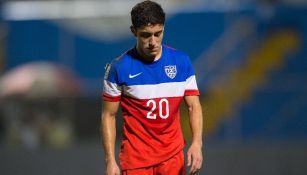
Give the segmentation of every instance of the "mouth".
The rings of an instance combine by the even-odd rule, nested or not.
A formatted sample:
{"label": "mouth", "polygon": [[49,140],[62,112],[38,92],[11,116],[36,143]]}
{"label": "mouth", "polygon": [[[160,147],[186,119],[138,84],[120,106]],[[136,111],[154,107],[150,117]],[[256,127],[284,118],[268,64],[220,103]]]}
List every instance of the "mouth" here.
{"label": "mouth", "polygon": [[153,47],[155,48],[149,48],[147,49],[151,52],[158,52],[159,50],[159,48],[157,47]]}

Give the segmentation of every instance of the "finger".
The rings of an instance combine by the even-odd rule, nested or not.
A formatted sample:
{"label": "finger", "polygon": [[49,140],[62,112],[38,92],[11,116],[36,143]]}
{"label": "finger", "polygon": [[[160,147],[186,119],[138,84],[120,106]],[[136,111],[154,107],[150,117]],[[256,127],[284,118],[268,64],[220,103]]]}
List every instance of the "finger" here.
{"label": "finger", "polygon": [[190,166],[191,164],[191,154],[189,153],[187,153],[187,165]]}
{"label": "finger", "polygon": [[198,169],[201,169],[202,165],[202,161],[203,161],[201,157],[198,163]]}
{"label": "finger", "polygon": [[192,172],[188,175],[195,175],[199,172],[197,171],[193,171],[195,172]]}
{"label": "finger", "polygon": [[195,174],[200,170],[194,167],[192,169],[191,167],[190,174],[193,175]]}
{"label": "finger", "polygon": [[190,161],[191,168],[190,169],[189,174],[193,174],[195,170],[195,160],[194,156],[191,156]]}
{"label": "finger", "polygon": [[194,170],[192,170],[192,167],[189,172],[189,175],[193,175],[194,174]]}
{"label": "finger", "polygon": [[119,169],[117,169],[116,174],[116,175],[120,175],[121,174]]}
{"label": "finger", "polygon": [[202,163],[202,158],[200,157],[197,159],[196,166],[197,171],[201,169]]}
{"label": "finger", "polygon": [[194,168],[196,167],[191,167],[190,171],[189,172],[190,175],[194,175],[197,171],[198,170]]}
{"label": "finger", "polygon": [[201,159],[198,157],[192,156],[192,165],[190,171],[191,174],[195,174],[198,170],[199,172],[199,170],[201,166]]}

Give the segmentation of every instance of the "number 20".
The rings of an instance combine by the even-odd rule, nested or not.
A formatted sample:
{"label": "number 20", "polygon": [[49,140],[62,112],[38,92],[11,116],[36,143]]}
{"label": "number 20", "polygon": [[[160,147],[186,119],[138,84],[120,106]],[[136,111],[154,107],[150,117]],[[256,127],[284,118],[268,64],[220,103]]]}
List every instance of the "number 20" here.
{"label": "number 20", "polygon": [[[169,103],[167,99],[162,99],[158,102],[159,108],[159,116],[163,119],[167,119],[169,116]],[[152,100],[148,100],[146,104],[147,107],[151,106],[151,110],[147,113],[147,118],[150,119],[155,119],[158,117],[156,117],[157,115],[153,113],[157,106],[156,101]],[[165,109],[165,114],[163,114],[163,109]]]}

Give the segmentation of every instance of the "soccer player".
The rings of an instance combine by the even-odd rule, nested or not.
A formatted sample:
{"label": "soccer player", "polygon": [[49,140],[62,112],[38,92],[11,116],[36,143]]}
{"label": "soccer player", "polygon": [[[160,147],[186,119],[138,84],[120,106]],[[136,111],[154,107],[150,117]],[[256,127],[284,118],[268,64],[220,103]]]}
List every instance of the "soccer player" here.
{"label": "soccer player", "polygon": [[[190,175],[198,172],[202,165],[202,130],[203,120],[201,106],[199,100],[199,93],[196,82],[195,74],[188,56],[182,52],[162,44],[164,30],[165,14],[160,5],[155,2],[149,1],[145,1],[135,5],[132,9],[131,14],[132,25],[131,30],[136,39],[136,46],[126,52],[121,56],[113,61],[106,69],[104,80],[103,99],[103,107],[101,125],[101,130],[106,162],[106,175],[148,175],[174,175],[185,174],[184,153],[183,154],[184,140],[180,125],[180,118],[179,109],[180,103],[184,100],[189,111],[190,125],[192,133],[192,142],[187,152],[187,165],[190,166]],[[123,123],[123,138],[119,158],[121,170],[116,162],[115,155],[116,125],[116,114],[120,105],[122,109]]]}

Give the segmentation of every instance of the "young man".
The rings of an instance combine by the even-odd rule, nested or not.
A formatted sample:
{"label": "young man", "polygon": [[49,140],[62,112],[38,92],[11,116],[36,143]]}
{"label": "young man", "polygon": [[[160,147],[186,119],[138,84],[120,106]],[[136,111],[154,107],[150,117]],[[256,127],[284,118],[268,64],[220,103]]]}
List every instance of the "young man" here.
{"label": "young man", "polygon": [[145,1],[138,4],[132,9],[131,14],[132,23],[131,30],[136,38],[136,46],[112,62],[111,66],[108,66],[105,74],[103,96],[104,101],[101,121],[103,142],[106,159],[106,169],[107,175],[116,175],[121,173],[115,159],[116,121],[115,117],[119,107],[121,104],[124,123],[123,128],[123,139],[119,156],[122,174],[127,175],[174,175],[185,174],[185,170],[183,150],[184,146],[184,139],[181,131],[179,109],[180,104],[184,98],[189,111],[190,123],[192,134],[192,143],[187,152],[187,163],[190,168],[190,175],[195,173],[202,167],[202,113],[194,71],[188,56],[181,52],[163,45],[162,45],[165,17],[165,13],[159,4],[151,1]]}

